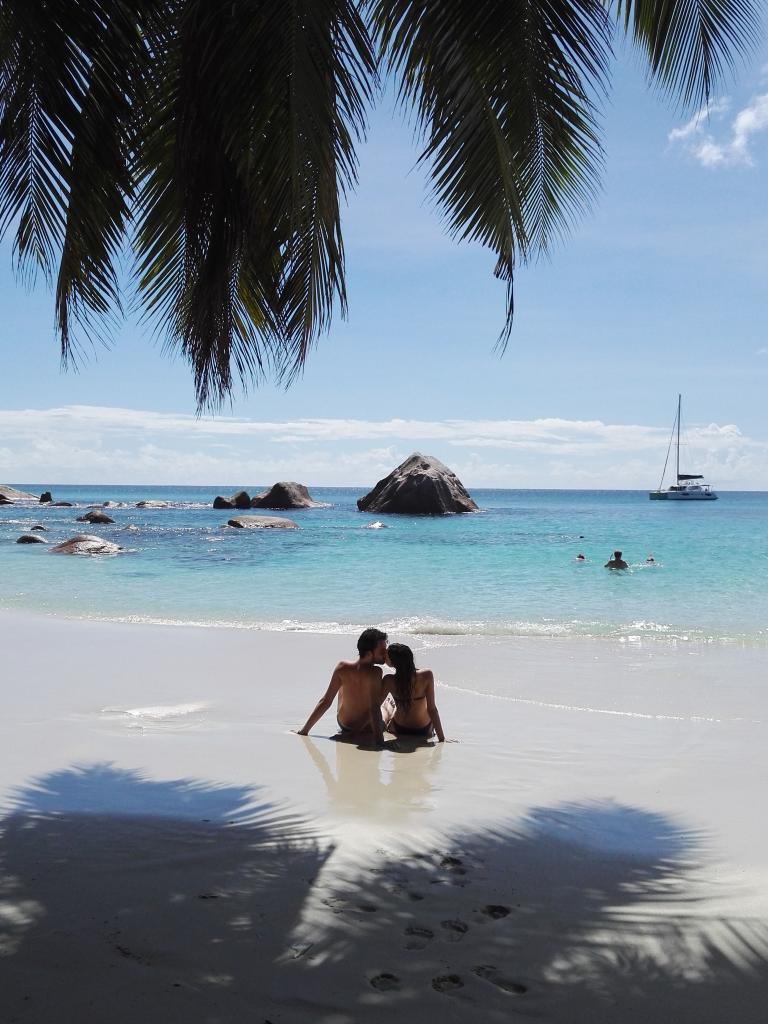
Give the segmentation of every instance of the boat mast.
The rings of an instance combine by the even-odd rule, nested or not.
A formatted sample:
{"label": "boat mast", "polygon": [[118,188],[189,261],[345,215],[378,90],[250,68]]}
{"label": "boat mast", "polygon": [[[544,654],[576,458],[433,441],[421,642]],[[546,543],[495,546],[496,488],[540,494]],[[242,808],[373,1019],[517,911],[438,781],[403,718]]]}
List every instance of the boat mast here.
{"label": "boat mast", "polygon": [[680,474],[679,467],[680,430],[681,412],[681,394],[679,394],[678,399],[677,422],[677,433],[676,456],[676,481],[679,485]]}

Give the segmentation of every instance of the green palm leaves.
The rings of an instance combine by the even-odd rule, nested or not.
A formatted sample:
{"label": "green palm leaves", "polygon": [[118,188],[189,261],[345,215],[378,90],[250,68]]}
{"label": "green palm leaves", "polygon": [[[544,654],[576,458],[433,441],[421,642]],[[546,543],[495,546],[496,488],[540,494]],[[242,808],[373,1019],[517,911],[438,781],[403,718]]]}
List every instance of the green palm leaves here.
{"label": "green palm leaves", "polygon": [[504,342],[512,322],[513,267],[545,250],[593,200],[600,180],[599,102],[607,86],[615,19],[646,53],[652,76],[686,104],[700,100],[747,46],[757,31],[752,0],[617,0],[614,7],[594,0],[231,0],[0,0],[0,232],[14,231],[17,263],[23,273],[41,272],[55,284],[57,326],[65,360],[78,336],[107,337],[125,287],[147,319],[192,366],[199,406],[215,406],[234,389],[269,373],[289,383],[337,308],[346,309],[340,204],[356,177],[356,150],[377,85],[378,65],[398,81],[402,100],[416,111],[435,197],[451,234],[491,248],[509,291]]}

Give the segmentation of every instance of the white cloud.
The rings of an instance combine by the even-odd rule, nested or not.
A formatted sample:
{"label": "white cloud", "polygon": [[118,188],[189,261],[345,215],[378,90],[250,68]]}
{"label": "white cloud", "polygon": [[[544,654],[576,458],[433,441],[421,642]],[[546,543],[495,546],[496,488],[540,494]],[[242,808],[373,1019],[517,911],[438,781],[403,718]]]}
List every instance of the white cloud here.
{"label": "white cloud", "polygon": [[669,142],[683,144],[689,153],[703,166],[712,167],[743,165],[750,166],[753,162],[750,146],[754,137],[768,128],[768,92],[754,97],[750,103],[736,114],[730,125],[730,135],[718,140],[709,129],[712,118],[719,120],[729,107],[728,100],[721,100],[701,109],[684,125],[671,131],[668,136]]}
{"label": "white cloud", "polygon": [[[280,479],[297,479],[310,485],[371,485],[415,449],[425,451],[447,462],[469,486],[546,487],[647,487],[657,483],[669,436],[669,425],[608,424],[598,420],[537,419],[533,420],[408,420],[304,419],[288,421],[258,421],[232,417],[215,418],[116,408],[74,406],[39,410],[0,410],[0,481],[11,483],[188,484],[253,487]],[[768,441],[746,437],[735,424],[707,424],[688,429],[687,467],[707,474],[718,486],[768,488]]]}
{"label": "white cloud", "polygon": [[679,128],[674,129],[667,135],[670,142],[690,140],[700,134],[709,123],[711,118],[725,113],[730,107],[730,101],[728,97],[724,97],[700,108],[686,124]]}

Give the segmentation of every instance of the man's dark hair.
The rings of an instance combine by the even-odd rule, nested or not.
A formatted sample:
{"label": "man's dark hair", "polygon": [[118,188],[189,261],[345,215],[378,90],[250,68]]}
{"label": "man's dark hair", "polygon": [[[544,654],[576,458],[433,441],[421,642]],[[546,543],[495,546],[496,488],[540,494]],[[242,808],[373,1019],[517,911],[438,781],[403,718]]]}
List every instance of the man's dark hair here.
{"label": "man's dark hair", "polygon": [[622,551],[618,550],[614,552],[614,559],[617,560],[622,558]]}
{"label": "man's dark hair", "polygon": [[376,628],[371,627],[364,630],[359,637],[357,643],[357,648],[358,652],[361,657],[373,651],[379,642],[387,640],[387,634]]}

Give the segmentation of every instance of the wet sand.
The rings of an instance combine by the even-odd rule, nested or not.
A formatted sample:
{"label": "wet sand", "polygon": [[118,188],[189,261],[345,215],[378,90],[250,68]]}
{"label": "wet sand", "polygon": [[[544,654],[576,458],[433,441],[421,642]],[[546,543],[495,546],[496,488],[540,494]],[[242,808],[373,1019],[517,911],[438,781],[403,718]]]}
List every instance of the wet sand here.
{"label": "wet sand", "polygon": [[448,745],[391,742],[380,752],[334,741],[331,713],[307,739],[293,735],[324,688],[337,659],[353,654],[355,637],[91,623],[2,614],[3,713],[0,734],[0,1019],[11,1022],[258,1021],[337,1024],[439,1015],[447,1021],[505,1021],[520,1015],[553,1022],[763,1022],[768,994],[768,828],[762,808],[768,765],[768,650],[515,639],[411,638],[420,664],[434,668]]}

